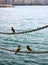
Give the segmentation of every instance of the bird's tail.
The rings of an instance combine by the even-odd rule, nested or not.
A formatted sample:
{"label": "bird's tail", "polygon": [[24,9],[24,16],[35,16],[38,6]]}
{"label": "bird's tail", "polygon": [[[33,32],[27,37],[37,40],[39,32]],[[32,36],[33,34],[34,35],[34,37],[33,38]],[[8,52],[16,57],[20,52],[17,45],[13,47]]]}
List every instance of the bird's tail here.
{"label": "bird's tail", "polygon": [[17,54],[17,52],[14,53]]}

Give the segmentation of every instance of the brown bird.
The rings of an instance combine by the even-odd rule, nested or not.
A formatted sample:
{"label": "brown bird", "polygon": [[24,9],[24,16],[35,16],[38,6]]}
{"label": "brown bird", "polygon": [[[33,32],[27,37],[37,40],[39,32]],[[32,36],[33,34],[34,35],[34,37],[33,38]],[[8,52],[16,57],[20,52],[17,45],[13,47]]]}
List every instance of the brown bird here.
{"label": "brown bird", "polygon": [[32,51],[32,50],[29,45],[27,45],[27,49],[28,51]]}
{"label": "brown bird", "polygon": [[18,47],[16,50],[15,54],[17,54],[17,52],[19,52],[21,50],[21,46],[19,44]]}
{"label": "brown bird", "polygon": [[14,34],[15,32],[15,30],[12,26],[11,29]]}

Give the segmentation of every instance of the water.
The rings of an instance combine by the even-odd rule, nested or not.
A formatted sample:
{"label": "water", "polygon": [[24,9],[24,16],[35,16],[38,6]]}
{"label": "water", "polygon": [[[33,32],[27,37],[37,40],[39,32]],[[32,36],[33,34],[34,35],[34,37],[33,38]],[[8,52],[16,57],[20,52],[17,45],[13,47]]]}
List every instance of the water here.
{"label": "water", "polygon": [[[34,29],[48,24],[48,6],[14,6],[16,7],[8,8],[0,8],[0,32],[11,32],[11,27],[13,26],[15,28],[16,32],[18,32],[26,30]],[[17,35],[4,35],[0,34],[0,47],[2,47],[14,50],[17,48],[18,44],[22,45],[21,46],[21,49],[22,51],[27,50],[26,47],[27,45],[31,45],[30,46],[33,50],[34,51],[47,51],[48,49],[48,28],[43,30],[38,31],[25,34]],[[0,65],[28,65],[26,64],[31,65],[48,65],[48,54],[38,54],[40,55],[36,54],[26,54],[20,53],[22,54],[16,54],[16,55],[12,52],[7,51],[3,50],[0,49]]]}

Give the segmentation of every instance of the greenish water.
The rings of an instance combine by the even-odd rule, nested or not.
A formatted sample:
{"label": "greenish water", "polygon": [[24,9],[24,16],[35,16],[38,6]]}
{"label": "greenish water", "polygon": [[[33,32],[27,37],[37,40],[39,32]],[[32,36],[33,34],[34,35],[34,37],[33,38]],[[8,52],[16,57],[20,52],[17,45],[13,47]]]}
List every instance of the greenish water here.
{"label": "greenish water", "polygon": [[[45,25],[48,25],[48,6],[16,6],[12,8],[0,8],[0,32],[11,32],[11,27],[13,26],[15,28],[16,32],[18,32],[26,30],[34,29]],[[22,45],[21,46],[21,50],[23,51],[27,50],[26,47],[27,45],[31,45],[30,46],[33,50],[34,51],[47,51],[48,49],[48,28],[43,30],[38,31],[31,33],[33,32],[30,33],[18,35],[4,35],[0,34],[0,47],[2,47],[14,50],[17,48],[18,44]],[[38,54],[40,55],[36,54],[25,54],[21,53],[20,55],[20,53],[15,55],[13,52],[11,52],[3,50],[0,49],[0,65],[28,65],[26,64],[31,65],[48,65],[48,54]]]}

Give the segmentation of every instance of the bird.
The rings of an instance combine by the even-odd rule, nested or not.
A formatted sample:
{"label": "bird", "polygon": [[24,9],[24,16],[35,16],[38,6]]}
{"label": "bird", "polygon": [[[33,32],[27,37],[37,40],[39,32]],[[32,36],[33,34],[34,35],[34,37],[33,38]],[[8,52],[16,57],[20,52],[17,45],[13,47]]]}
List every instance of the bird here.
{"label": "bird", "polygon": [[15,30],[12,26],[11,29],[14,34],[15,32]]}
{"label": "bird", "polygon": [[16,55],[17,53],[18,52],[21,50],[21,46],[19,44],[18,47],[15,52]]}
{"label": "bird", "polygon": [[32,50],[29,45],[27,45],[27,49],[28,51],[32,51]]}

